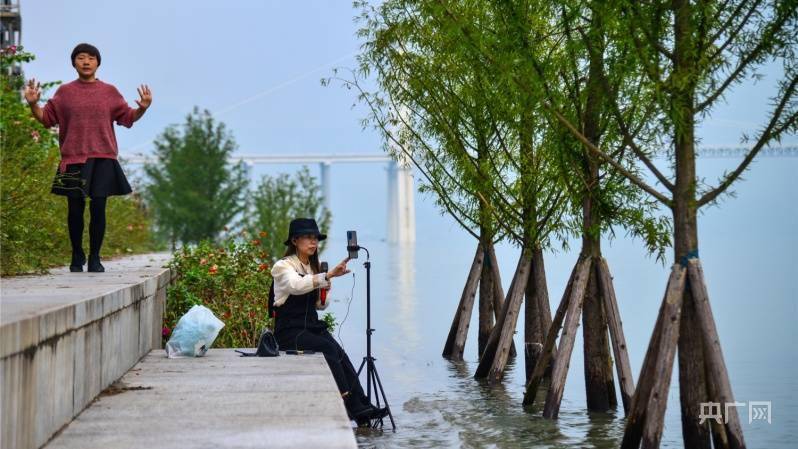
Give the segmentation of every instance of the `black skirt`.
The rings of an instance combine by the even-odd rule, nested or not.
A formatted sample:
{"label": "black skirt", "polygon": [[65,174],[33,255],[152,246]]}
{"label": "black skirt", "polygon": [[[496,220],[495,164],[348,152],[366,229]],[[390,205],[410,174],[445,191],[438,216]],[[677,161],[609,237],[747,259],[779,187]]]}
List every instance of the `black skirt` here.
{"label": "black skirt", "polygon": [[84,198],[105,197],[117,195],[126,195],[132,192],[130,185],[120,165],[116,159],[102,158],[89,158],[85,163],[69,164],[63,173],[57,170],[50,193],[71,197]]}

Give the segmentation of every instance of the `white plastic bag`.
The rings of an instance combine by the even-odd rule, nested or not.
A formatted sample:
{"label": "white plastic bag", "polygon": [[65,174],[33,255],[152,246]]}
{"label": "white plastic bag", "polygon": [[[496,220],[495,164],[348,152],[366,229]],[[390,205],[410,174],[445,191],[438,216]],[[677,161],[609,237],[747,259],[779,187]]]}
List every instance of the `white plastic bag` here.
{"label": "white plastic bag", "polygon": [[166,353],[168,358],[193,357],[203,357],[213,343],[220,330],[224,327],[224,323],[215,316],[211,310],[204,306],[195,305],[185,314],[179,320],[171,336],[166,345]]}

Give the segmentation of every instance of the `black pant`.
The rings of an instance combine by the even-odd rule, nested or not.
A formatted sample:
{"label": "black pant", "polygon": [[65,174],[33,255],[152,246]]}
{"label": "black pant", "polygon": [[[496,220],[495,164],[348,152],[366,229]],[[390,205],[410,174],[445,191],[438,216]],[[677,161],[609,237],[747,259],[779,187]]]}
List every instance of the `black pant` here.
{"label": "black pant", "polygon": [[358,378],[356,370],[345,352],[331,334],[326,330],[309,329],[294,327],[277,330],[276,337],[281,350],[310,350],[319,351],[323,353],[341,394],[349,391],[355,400],[367,404],[367,399]]}
{"label": "black pant", "polygon": [[[90,256],[99,257],[100,250],[103,242],[106,225],[106,197],[93,197],[90,202],[90,222],[89,226],[90,246]],[[70,239],[73,253],[78,254],[83,252],[82,247],[82,239],[84,227],[84,213],[86,202],[85,198],[68,197],[68,215],[67,219]]]}

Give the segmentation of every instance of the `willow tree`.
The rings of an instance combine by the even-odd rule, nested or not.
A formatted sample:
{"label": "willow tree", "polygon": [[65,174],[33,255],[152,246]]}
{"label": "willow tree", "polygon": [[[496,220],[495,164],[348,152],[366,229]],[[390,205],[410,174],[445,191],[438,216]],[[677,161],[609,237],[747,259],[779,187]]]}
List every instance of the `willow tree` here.
{"label": "willow tree", "polygon": [[[419,184],[420,191],[432,194],[442,211],[455,219],[462,229],[477,240],[478,244],[443,352],[444,357],[462,361],[464,348],[476,293],[479,287],[479,351],[481,352],[493,323],[493,315],[500,309],[504,297],[493,244],[503,237],[496,229],[495,221],[477,195],[490,177],[487,167],[488,151],[486,144],[490,139],[484,128],[479,126],[479,106],[470,109],[471,116],[457,108],[462,105],[463,85],[451,82],[451,78],[436,79],[439,68],[430,63],[428,45],[416,30],[398,27],[397,23],[405,19],[397,13],[395,4],[387,3],[378,8],[361,3],[361,18],[365,23],[359,34],[365,41],[359,60],[360,68],[347,79],[335,77],[346,86],[357,90],[360,100],[368,106],[370,113],[363,126],[373,125],[383,136],[386,151],[399,161],[411,161],[424,177]],[[373,72],[377,74],[380,90],[368,93],[359,82]],[[425,91],[435,90],[435,95],[425,95]],[[500,165],[505,163],[493,160]]]}
{"label": "willow tree", "polygon": [[[569,118],[596,143],[613,146],[613,164],[607,163],[589,151],[549,114],[544,126],[544,144],[562,175],[555,185],[567,192],[573,206],[571,219],[578,224],[582,242],[582,250],[551,325],[544,328],[546,337],[539,349],[540,358],[529,378],[524,404],[532,404],[550,361],[554,361],[543,416],[555,418],[558,414],[579,319],[583,319],[587,407],[593,410],[607,410],[617,403],[610,361],[607,333],[611,334],[624,407],[628,410],[634,386],[619,314],[609,269],[601,254],[601,236],[611,236],[616,226],[645,239],[649,251],[661,252],[667,243],[667,222],[653,217],[654,203],[646,199],[617,169],[636,171],[622,135],[607,130],[608,119],[612,114],[606,91],[598,74],[606,70],[618,95],[638,91],[639,79],[626,63],[624,51],[603,42],[607,30],[601,19],[606,12],[592,10],[588,2],[549,2],[520,0],[485,5],[487,12],[481,17],[467,16],[460,2],[437,2],[439,21],[459,37],[465,50],[486,60],[497,76],[523,93],[518,104],[529,110],[531,105],[555,101],[562,106],[561,113]],[[585,38],[607,49],[606,55],[591,55],[584,43]],[[631,113],[637,122],[652,111],[638,110]],[[558,350],[553,350],[561,326],[563,330]],[[639,136],[643,130],[636,128],[633,134]]]}
{"label": "willow tree", "polygon": [[[497,232],[520,246],[523,251],[504,304],[493,301],[493,313],[489,314],[488,301],[480,300],[480,362],[476,376],[500,380],[512,348],[512,338],[524,293],[532,293],[538,309],[550,315],[546,289],[542,253],[549,234],[560,226],[559,216],[564,204],[564,195],[556,186],[555,171],[551,168],[538,145],[543,134],[536,126],[541,117],[529,100],[521,102],[523,92],[495,78],[484,61],[463,53],[458,37],[439,27],[434,3],[390,0],[375,8],[363,4],[365,26],[361,32],[367,39],[361,59],[360,75],[375,74],[381,92],[367,93],[360,89],[360,97],[372,110],[371,120],[391,144],[389,149],[409,158],[424,176],[426,189],[435,193],[438,204],[481,243],[454,319],[444,356],[460,359],[470,317],[481,250],[487,250],[490,267],[482,266],[482,286],[489,272],[494,273],[492,286],[482,291],[500,291],[500,282],[492,247]],[[490,329],[483,317],[497,315],[497,324]],[[531,276],[537,289],[526,289]],[[542,344],[542,337],[529,343],[529,347]]]}
{"label": "willow tree", "polygon": [[[664,138],[656,145],[636,139],[626,113],[630,106],[613,100],[613,126],[624,138],[639,164],[648,170],[657,183],[653,185],[631,171],[618,169],[632,182],[671,211],[673,219],[673,264],[666,291],[643,364],[627,422],[622,447],[657,447],[660,442],[673,363],[678,349],[680,394],[683,436],[686,448],[709,448],[711,439],[715,447],[745,447],[741,426],[735,407],[722,407],[722,420],[700,420],[700,404],[709,402],[732,404],[734,400],[699,257],[698,209],[712,204],[736,182],[761,150],[798,127],[798,105],[795,94],[798,77],[795,50],[798,43],[798,4],[794,1],[703,1],[671,0],[642,3],[620,0],[621,13],[617,17],[620,33],[616,36],[635,49],[631,57],[645,76],[645,88],[658,112],[649,125],[662,130]],[[730,92],[734,85],[758,77],[757,70],[766,63],[780,64],[781,71],[771,97],[772,107],[760,130],[742,137],[750,149],[737,167],[723,176],[715,186],[705,185],[696,170],[696,128]],[[552,101],[547,104],[553,115],[593,153],[610,163],[615,163],[608,147],[594,141],[560,110],[562,105]],[[652,162],[653,154],[666,157],[671,173]],[[613,89],[606,71],[600,71],[602,86],[610,93]],[[589,51],[599,53],[601,49],[586,39]]]}
{"label": "willow tree", "polygon": [[[552,418],[558,415],[580,313],[583,324],[584,371],[587,409],[597,411],[609,410],[617,405],[609,346],[611,340],[624,411],[629,412],[634,385],[621,319],[608,263],[602,256],[601,238],[613,236],[615,228],[621,228],[643,240],[649,253],[661,256],[668,243],[668,223],[664,218],[655,216],[656,204],[647,198],[613,166],[583,146],[552,116],[550,126],[560,132],[559,155],[564,184],[571,197],[575,219],[580,225],[582,248],[544,347],[544,362],[550,356],[559,328],[563,329],[551,384],[548,389],[543,414]],[[558,49],[541,57],[528,58],[534,66],[543,97],[558,104],[561,112],[595,145],[612,148],[610,156],[616,164],[631,172],[637,172],[624,137],[608,126],[612,116],[611,100],[629,101],[632,106],[626,116],[637,125],[653,114],[640,91],[641,75],[628,64],[629,48],[611,40],[617,24],[611,19],[617,11],[607,5],[598,8],[596,2],[573,0],[556,2],[553,19],[544,24],[552,46]],[[541,363],[527,384],[524,405],[534,404],[546,363]],[[635,126],[633,136],[649,140],[646,127]],[[533,13],[539,10],[539,2],[522,1]],[[612,89],[608,91],[602,84],[603,73]],[[587,51],[588,41],[597,51]]]}

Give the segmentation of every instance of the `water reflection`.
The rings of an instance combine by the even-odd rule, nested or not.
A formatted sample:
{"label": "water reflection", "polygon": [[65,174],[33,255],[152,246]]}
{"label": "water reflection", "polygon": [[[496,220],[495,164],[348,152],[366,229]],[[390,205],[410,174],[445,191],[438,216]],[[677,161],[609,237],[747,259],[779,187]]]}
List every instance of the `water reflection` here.
{"label": "water reflection", "polygon": [[415,256],[415,244],[405,242],[396,245],[393,249],[393,257],[391,257],[390,274],[390,284],[396,287],[394,302],[396,306],[396,312],[393,316],[397,317],[397,323],[401,332],[400,336],[403,344],[407,350],[416,350],[419,344],[421,336],[416,318],[416,311],[415,270],[416,265]]}

